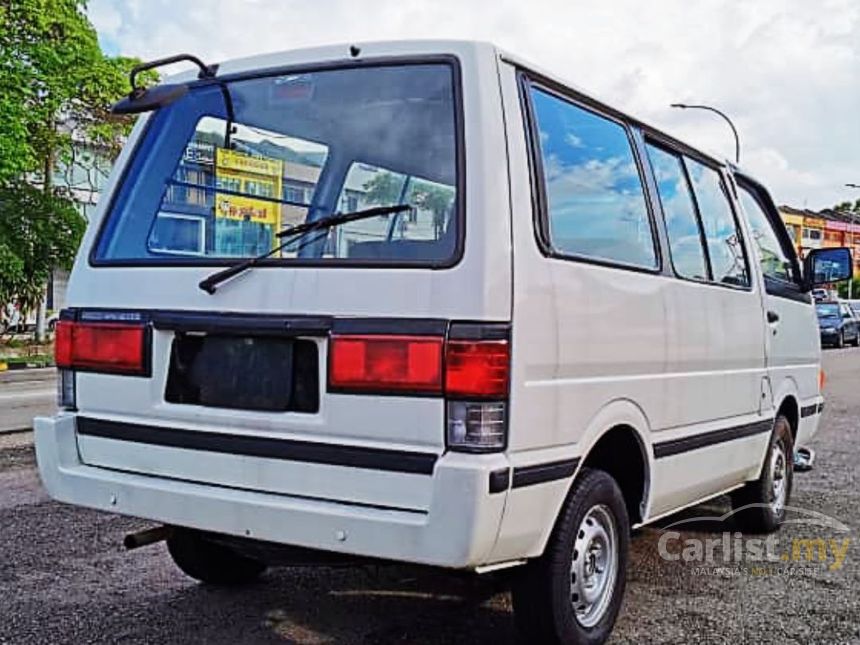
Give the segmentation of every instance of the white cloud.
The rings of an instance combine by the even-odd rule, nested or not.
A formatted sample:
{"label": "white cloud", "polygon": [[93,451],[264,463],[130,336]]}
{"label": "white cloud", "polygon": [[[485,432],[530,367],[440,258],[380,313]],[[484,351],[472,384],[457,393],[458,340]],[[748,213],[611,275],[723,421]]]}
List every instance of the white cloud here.
{"label": "white cloud", "polygon": [[193,3],[174,0],[91,0],[88,12],[101,33],[120,45],[121,53],[149,58],[185,51],[213,60],[328,43],[418,37],[487,39],[526,57],[638,116],[681,135],[692,143],[731,157],[734,144],[726,124],[704,112],[669,110],[669,102],[709,102],[732,115],[742,135],[742,163],[769,185],[777,201],[820,208],[853,196],[842,184],[860,179],[860,4],[855,0],[761,0],[751,1],[623,0],[532,0],[528,2],[509,0],[361,0],[252,0],[197,0]]}

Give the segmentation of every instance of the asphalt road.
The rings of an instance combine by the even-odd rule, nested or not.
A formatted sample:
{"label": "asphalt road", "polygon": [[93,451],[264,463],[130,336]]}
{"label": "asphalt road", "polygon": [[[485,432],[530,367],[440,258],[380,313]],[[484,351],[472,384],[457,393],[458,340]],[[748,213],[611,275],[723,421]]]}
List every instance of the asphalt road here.
{"label": "asphalt road", "polygon": [[0,433],[8,431],[31,428],[33,418],[40,415],[51,414],[56,406],[56,370],[53,368],[10,371],[0,373]]}
{"label": "asphalt road", "polygon": [[[270,571],[261,582],[240,590],[221,590],[198,585],[175,570],[162,544],[124,553],[120,540],[127,531],[148,526],[145,522],[69,507],[49,501],[39,484],[26,434],[0,436],[0,643],[268,643],[491,643],[498,645],[514,642],[509,596],[487,579],[473,579],[401,566],[346,569],[283,569]],[[860,643],[860,551],[857,542],[860,519],[860,434],[860,350],[826,351],[824,363],[829,375],[823,425],[814,445],[819,454],[815,471],[796,476],[793,505],[826,514],[851,527],[848,533],[800,524],[782,527],[780,545],[797,538],[849,539],[843,566],[833,570],[821,562],[780,565],[746,571],[703,572],[688,562],[663,560],[658,554],[659,528],[645,528],[633,537],[627,596],[613,638],[613,643]],[[683,531],[682,538],[719,538],[732,524],[697,523]],[[687,517],[725,513],[726,499],[719,499],[662,522],[663,526]],[[745,558],[738,566],[757,566]]]}

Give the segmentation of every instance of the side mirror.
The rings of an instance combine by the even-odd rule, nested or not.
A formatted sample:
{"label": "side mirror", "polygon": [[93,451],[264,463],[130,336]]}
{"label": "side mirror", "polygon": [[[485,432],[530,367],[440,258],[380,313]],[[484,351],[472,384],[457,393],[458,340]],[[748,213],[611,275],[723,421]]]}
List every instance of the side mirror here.
{"label": "side mirror", "polygon": [[814,287],[851,279],[853,275],[853,264],[850,250],[846,248],[822,248],[810,250],[804,261],[804,285],[807,291]]}

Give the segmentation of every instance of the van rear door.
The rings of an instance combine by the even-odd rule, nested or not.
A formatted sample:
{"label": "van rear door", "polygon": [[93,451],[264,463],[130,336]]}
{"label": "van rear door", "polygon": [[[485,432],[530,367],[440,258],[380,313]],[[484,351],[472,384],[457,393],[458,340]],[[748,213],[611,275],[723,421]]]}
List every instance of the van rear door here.
{"label": "van rear door", "polygon": [[[286,56],[282,69],[260,72],[252,61],[222,66],[221,80],[194,82],[187,96],[150,116],[130,142],[121,177],[84,241],[90,255],[79,258],[68,290],[70,324],[96,327],[139,326],[144,330],[147,364],[141,375],[81,367],[76,374],[79,451],[87,464],[150,475],[389,508],[427,510],[431,499],[433,463],[446,449],[446,405],[435,379],[441,378],[443,342],[455,327],[482,335],[485,324],[503,328],[511,319],[510,213],[507,195],[505,151],[493,49],[464,43],[443,54],[416,51],[393,58],[371,48],[361,64],[309,63],[298,54]],[[220,285],[213,295],[197,287],[208,274],[274,247],[280,228],[345,212],[396,204],[408,205],[405,211],[353,222],[303,236],[268,261]],[[357,376],[380,382],[376,390],[349,382]],[[338,337],[355,341],[336,356]]]}

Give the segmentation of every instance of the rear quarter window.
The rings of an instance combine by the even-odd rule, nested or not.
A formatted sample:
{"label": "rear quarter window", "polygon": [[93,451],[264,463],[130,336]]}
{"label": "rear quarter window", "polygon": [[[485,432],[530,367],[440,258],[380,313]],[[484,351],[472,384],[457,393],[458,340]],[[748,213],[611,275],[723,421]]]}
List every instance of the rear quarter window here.
{"label": "rear quarter window", "polygon": [[653,270],[658,268],[658,259],[650,216],[630,138],[624,125],[536,87],[528,89],[533,113],[534,142],[540,186],[545,197],[545,233],[552,251],[558,255]]}

